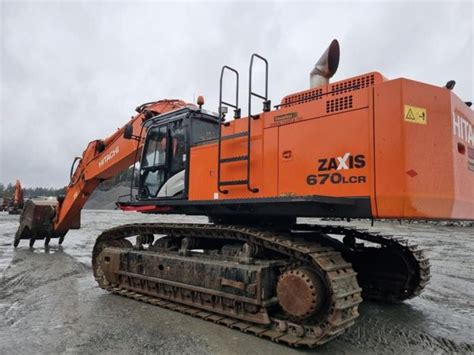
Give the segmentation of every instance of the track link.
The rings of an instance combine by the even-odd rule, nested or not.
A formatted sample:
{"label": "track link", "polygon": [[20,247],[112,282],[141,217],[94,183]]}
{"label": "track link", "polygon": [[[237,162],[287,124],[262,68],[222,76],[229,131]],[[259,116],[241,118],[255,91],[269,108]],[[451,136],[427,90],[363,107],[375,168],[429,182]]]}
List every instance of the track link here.
{"label": "track link", "polygon": [[[325,343],[345,332],[358,316],[358,305],[362,302],[361,291],[356,278],[357,274],[352,268],[351,264],[342,257],[340,252],[330,246],[322,244],[317,241],[309,241],[299,236],[285,233],[270,232],[257,229],[220,225],[190,224],[130,224],[105,231],[98,237],[93,252],[93,269],[99,286],[113,293],[191,315],[265,338],[292,346],[303,346],[312,348]],[[179,298],[172,296],[165,297],[152,295],[148,289],[148,283],[137,283],[144,289],[138,290],[136,285],[132,290],[125,284],[106,284],[100,281],[99,255],[104,248],[124,238],[140,235],[152,235],[150,234],[166,235],[170,237],[209,238],[249,242],[259,247],[274,251],[318,268],[324,276],[328,293],[328,306],[324,313],[318,316],[318,321],[313,324],[297,324],[278,314],[271,314],[270,324],[257,324],[249,320],[216,313],[182,303]]]}

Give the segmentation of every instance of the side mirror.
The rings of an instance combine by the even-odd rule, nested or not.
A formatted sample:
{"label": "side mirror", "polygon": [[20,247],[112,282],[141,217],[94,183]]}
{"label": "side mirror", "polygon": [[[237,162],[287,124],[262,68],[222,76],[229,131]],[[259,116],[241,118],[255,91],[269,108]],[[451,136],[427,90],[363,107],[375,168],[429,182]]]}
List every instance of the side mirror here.
{"label": "side mirror", "polygon": [[123,137],[123,138],[128,140],[131,139],[132,139],[133,133],[133,128],[132,124],[126,124],[124,128]]}

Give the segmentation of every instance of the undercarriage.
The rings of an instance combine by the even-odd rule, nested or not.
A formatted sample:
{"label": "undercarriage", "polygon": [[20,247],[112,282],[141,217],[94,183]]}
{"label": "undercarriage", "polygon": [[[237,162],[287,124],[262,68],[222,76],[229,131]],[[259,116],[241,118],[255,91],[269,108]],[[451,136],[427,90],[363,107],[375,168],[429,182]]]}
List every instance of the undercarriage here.
{"label": "undercarriage", "polygon": [[217,323],[281,343],[293,346],[316,347],[347,331],[358,316],[358,307],[363,298],[386,302],[398,302],[417,296],[429,281],[429,263],[422,250],[402,239],[338,226],[296,225],[290,228],[264,229],[212,224],[130,224],[107,230],[98,237],[93,252],[93,271],[99,286],[113,293],[177,311]]}

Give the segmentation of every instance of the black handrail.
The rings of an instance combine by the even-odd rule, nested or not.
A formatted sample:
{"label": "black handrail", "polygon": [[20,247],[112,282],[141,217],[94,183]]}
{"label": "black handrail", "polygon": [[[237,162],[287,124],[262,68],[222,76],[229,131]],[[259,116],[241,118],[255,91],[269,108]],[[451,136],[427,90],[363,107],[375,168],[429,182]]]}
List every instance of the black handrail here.
{"label": "black handrail", "polygon": [[[247,154],[248,158],[247,163],[247,186],[248,190],[256,194],[260,189],[251,187],[250,181],[251,165],[251,125],[252,119],[257,119],[259,116],[252,116],[252,96],[254,96],[263,100],[264,100],[264,111],[268,111],[269,107],[270,107],[268,99],[268,61],[263,57],[255,53],[251,57],[249,68],[249,85],[248,108],[248,128],[247,132],[248,136],[247,149]],[[253,80],[253,66],[255,57],[259,59],[265,63],[265,94],[263,95],[253,92],[252,86]]]}
{"label": "black handrail", "polygon": [[[218,166],[217,183],[218,191],[222,193],[227,194],[228,190],[221,189],[221,165],[222,143],[222,127],[224,123],[225,119],[225,113],[223,109],[224,105],[230,107],[234,108],[234,118],[240,118],[240,110],[238,105],[239,99],[239,75],[238,71],[231,67],[224,65],[221,70],[220,80],[219,97],[219,105],[218,110],[220,122],[219,123],[218,146]],[[235,104],[233,104],[223,101],[222,95],[223,89],[223,81],[224,75],[226,70],[233,72],[235,75],[236,88],[235,97]]]}

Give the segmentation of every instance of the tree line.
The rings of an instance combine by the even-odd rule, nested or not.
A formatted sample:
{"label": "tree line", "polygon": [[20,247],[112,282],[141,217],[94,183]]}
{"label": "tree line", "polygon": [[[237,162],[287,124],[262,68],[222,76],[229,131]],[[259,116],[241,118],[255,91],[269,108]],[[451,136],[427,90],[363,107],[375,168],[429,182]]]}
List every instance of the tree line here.
{"label": "tree line", "polygon": [[[130,186],[133,174],[133,166],[116,175],[112,178],[101,183],[98,187],[98,189],[103,190],[108,190],[116,186],[121,185]],[[28,198],[33,198],[43,196],[59,196],[65,194],[65,187],[60,188],[44,187],[23,187],[23,194],[26,200]],[[6,198],[10,198],[13,196],[15,188],[15,183],[9,183],[6,185],[0,182],[0,197]],[[138,186],[138,169],[135,169],[135,173],[134,186]]]}
{"label": "tree line", "polygon": [[[58,189],[54,188],[36,187],[29,188],[23,188],[23,195],[26,197],[50,196],[56,196],[64,194],[64,188],[60,188]],[[0,182],[0,197],[5,197],[9,198],[13,196],[15,190],[15,186],[13,183],[9,183],[6,185]]]}

